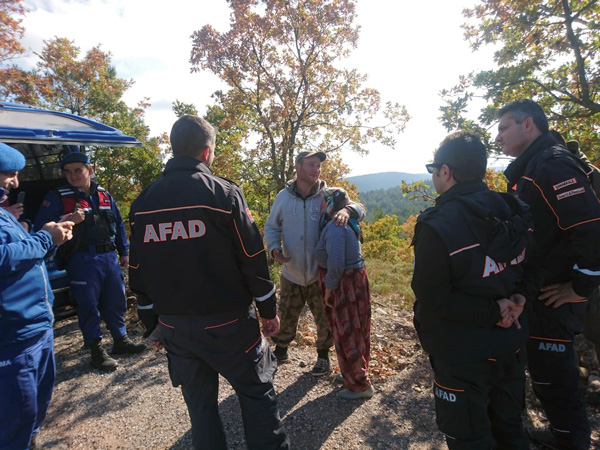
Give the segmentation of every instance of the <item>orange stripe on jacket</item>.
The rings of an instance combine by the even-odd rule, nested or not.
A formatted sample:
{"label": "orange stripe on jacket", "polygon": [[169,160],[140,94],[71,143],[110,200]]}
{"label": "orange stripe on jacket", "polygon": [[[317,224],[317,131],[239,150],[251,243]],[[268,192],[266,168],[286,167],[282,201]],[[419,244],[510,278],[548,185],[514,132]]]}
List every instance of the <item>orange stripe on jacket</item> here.
{"label": "orange stripe on jacket", "polygon": [[188,206],[173,208],[168,208],[156,210],[146,211],[140,211],[135,213],[135,215],[141,215],[152,214],[161,212],[172,211],[192,209],[200,208],[207,209],[228,214],[232,213],[231,209],[229,211],[216,208],[205,205],[195,205],[193,206]]}
{"label": "orange stripe on jacket", "polygon": [[446,387],[440,384],[436,381],[434,379],[434,383],[441,388],[447,390],[457,392],[465,392],[465,390],[463,389],[455,389]]}
{"label": "orange stripe on jacket", "polygon": [[533,179],[528,177],[523,176],[522,178],[531,182],[539,191],[552,213],[556,218],[558,228],[564,231],[577,226],[587,223],[600,220],[600,217],[593,219],[588,220],[577,223],[565,228],[561,226],[559,217],[547,199],[539,185],[537,185]]}
{"label": "orange stripe on jacket", "polygon": [[256,256],[265,251],[264,247],[259,251],[254,254],[251,255],[247,252],[245,247],[241,236],[238,229],[236,222],[234,218],[234,224],[236,231],[236,232],[238,235],[239,240],[243,250],[246,256],[251,258]]}

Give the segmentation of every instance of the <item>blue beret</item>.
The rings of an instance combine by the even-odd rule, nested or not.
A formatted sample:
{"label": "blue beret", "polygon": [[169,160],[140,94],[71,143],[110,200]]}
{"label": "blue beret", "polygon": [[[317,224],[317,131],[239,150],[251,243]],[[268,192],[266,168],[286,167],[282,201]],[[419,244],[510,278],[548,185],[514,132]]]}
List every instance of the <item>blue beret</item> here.
{"label": "blue beret", "polygon": [[61,159],[60,164],[61,169],[64,169],[65,165],[73,163],[78,163],[89,164],[90,161],[88,156],[86,154],[79,152],[72,152],[68,153]]}
{"label": "blue beret", "polygon": [[7,173],[13,172],[21,170],[25,167],[25,158],[23,154],[19,151],[3,143],[0,143],[0,172]]}

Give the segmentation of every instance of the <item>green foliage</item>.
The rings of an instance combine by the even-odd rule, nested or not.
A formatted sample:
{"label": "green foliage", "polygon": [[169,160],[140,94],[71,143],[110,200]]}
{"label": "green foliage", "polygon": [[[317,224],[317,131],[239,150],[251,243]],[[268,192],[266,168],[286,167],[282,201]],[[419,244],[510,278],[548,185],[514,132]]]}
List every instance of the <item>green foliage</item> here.
{"label": "green foliage", "polygon": [[366,262],[371,290],[378,295],[391,296],[397,304],[403,307],[411,307],[414,297],[410,284],[412,278],[413,262],[412,239],[416,222],[416,216],[410,216],[406,222],[400,225],[395,215],[383,217],[374,223],[364,227],[364,242],[362,248]]}
{"label": "green foliage", "polygon": [[368,224],[363,227],[363,232],[364,242],[362,246],[362,252],[366,258],[376,258],[385,261],[397,261],[400,257],[400,251],[405,242],[400,236],[401,227],[398,222],[397,216],[393,215],[389,216],[385,216],[372,224]]}
{"label": "green foliage", "polygon": [[172,109],[178,118],[187,115],[192,115],[197,116],[198,112],[196,108],[193,104],[184,103],[179,101],[180,100],[176,100],[172,104]]}
{"label": "green foliage", "polygon": [[421,186],[427,194],[426,197],[419,197],[416,192],[405,192],[402,187],[395,187],[384,190],[382,189],[361,193],[359,197],[361,202],[367,207],[367,215],[366,222],[371,223],[381,218],[386,215],[397,215],[399,223],[407,220],[409,216],[418,214],[427,208],[432,205],[431,199],[435,197],[430,187],[425,188],[426,185],[422,182],[418,182],[412,185]]}
{"label": "green foliage", "polygon": [[[531,98],[537,101],[547,113],[551,125],[569,139],[579,140],[591,159],[595,160],[599,158],[600,136],[598,132],[600,81],[598,49],[600,45],[600,5],[597,1],[564,0],[560,2],[548,0],[533,2],[526,0],[482,0],[478,5],[463,12],[468,21],[463,25],[465,36],[474,52],[484,45],[493,45],[497,47],[494,58],[497,68],[485,70],[461,77],[458,84],[451,89],[441,92],[446,104],[441,108],[443,125],[449,130],[466,129],[483,134],[490,143],[489,127],[495,122],[495,113],[499,107],[511,101],[522,98]],[[470,121],[463,118],[468,105],[475,96],[481,97],[487,104],[482,110],[477,121]]]}
{"label": "green foliage", "polygon": [[136,137],[143,145],[139,148],[118,148],[94,147],[86,149],[96,170],[96,178],[114,197],[122,209],[124,217],[129,204],[145,186],[160,176],[166,154],[163,148],[168,141],[166,136],[150,137],[148,129],[144,122],[144,113],[148,103],[140,102],[136,108],[129,108],[121,98],[134,81],[118,78],[111,62],[111,54],[96,46],[80,57],[81,50],[73,42],[63,38],[56,38],[46,41],[35,70],[27,72],[13,66],[10,71],[13,77],[2,87],[2,92],[8,99],[67,112],[94,119],[120,130],[125,134]]}
{"label": "green foliage", "polygon": [[192,71],[210,70],[228,84],[229,90],[221,94],[220,105],[231,123],[245,124],[255,143],[247,155],[247,160],[254,161],[253,173],[261,174],[274,191],[281,190],[294,173],[294,153],[303,150],[322,150],[334,155],[344,147],[366,154],[368,143],[376,141],[394,147],[395,135],[403,130],[408,117],[404,106],[390,103],[383,105],[378,91],[363,86],[367,77],[354,70],[339,69],[335,63],[347,57],[356,45],[359,29],[354,23],[355,9],[353,0],[228,0],[232,11],[229,31],[221,33],[208,25],[193,34]]}

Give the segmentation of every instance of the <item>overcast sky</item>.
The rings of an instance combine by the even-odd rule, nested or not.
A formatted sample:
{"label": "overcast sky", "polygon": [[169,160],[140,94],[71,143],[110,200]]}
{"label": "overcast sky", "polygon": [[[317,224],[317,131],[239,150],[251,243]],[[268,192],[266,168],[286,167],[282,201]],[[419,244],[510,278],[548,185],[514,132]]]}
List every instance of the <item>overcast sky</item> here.
{"label": "overcast sky", "polygon": [[[104,51],[111,51],[118,77],[135,79],[135,84],[124,97],[131,107],[148,96],[152,105],[147,111],[146,120],[153,135],[169,131],[175,118],[170,105],[176,99],[188,103],[194,103],[201,113],[211,101],[210,95],[216,90],[226,88],[215,76],[207,72],[190,74],[191,33],[208,23],[218,30],[227,31],[229,24],[229,9],[225,0],[24,0],[30,11],[23,22],[26,32],[23,44],[34,52],[40,52],[44,40],[58,36],[74,40],[84,53],[98,43]],[[434,150],[447,133],[438,120],[441,102],[439,92],[454,85],[460,74],[492,67],[491,51],[472,53],[463,39],[461,25],[464,21],[461,12],[464,7],[473,5],[475,0],[431,0],[425,3],[390,0],[358,0],[358,22],[362,27],[359,43],[348,64],[369,75],[367,86],[378,89],[383,99],[404,104],[412,117],[404,133],[398,137],[395,151],[373,145],[368,156],[362,157],[349,152],[343,154],[354,175],[393,171],[422,173]],[[29,59],[18,63],[29,68],[35,64],[35,56],[31,54]]]}

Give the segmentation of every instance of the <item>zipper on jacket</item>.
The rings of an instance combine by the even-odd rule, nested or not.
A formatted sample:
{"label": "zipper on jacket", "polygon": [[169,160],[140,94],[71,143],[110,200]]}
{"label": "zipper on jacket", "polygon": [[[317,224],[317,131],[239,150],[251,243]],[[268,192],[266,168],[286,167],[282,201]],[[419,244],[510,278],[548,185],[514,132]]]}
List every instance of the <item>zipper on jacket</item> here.
{"label": "zipper on jacket", "polygon": [[308,285],[307,284],[307,279],[306,275],[307,271],[307,237],[306,214],[306,199],[303,199],[303,217],[304,239],[304,245],[303,266],[304,286]]}

